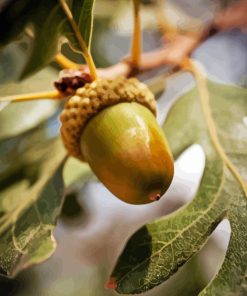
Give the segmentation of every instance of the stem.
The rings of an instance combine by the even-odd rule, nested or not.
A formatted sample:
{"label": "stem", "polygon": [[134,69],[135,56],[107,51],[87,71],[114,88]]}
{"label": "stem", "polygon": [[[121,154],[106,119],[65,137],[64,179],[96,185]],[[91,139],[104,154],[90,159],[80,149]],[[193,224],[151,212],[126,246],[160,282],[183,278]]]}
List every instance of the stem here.
{"label": "stem", "polygon": [[49,99],[54,100],[63,98],[61,95],[58,91],[54,90],[54,91],[41,92],[24,94],[19,95],[15,95],[4,97],[0,97],[0,102],[8,102],[6,101],[14,102],[18,102],[35,100],[44,99]]}
{"label": "stem", "polygon": [[61,6],[69,21],[72,28],[79,43],[83,53],[85,59],[90,71],[92,77],[94,81],[95,80],[97,79],[97,73],[95,65],[90,52],[89,51],[87,46],[83,38],[75,21],[72,14],[70,9],[68,5],[65,0],[59,0]]}
{"label": "stem", "polygon": [[205,73],[200,68],[197,63],[192,60],[188,60],[186,69],[190,69],[196,80],[198,87],[199,96],[206,125],[207,125],[210,137],[215,149],[225,165],[231,172],[235,178],[241,186],[246,197],[247,197],[247,184],[240,174],[238,170],[228,157],[223,148],[218,137],[217,131],[211,111],[210,104],[209,100],[210,100],[207,86],[207,82]]}
{"label": "stem", "polygon": [[60,53],[55,56],[55,60],[62,68],[67,69],[75,69],[75,70],[80,68],[80,65],[73,62],[62,54]]}
{"label": "stem", "polygon": [[131,53],[132,62],[134,66],[138,66],[140,63],[142,47],[142,38],[140,22],[140,0],[133,0],[134,10],[134,28],[132,40]]}

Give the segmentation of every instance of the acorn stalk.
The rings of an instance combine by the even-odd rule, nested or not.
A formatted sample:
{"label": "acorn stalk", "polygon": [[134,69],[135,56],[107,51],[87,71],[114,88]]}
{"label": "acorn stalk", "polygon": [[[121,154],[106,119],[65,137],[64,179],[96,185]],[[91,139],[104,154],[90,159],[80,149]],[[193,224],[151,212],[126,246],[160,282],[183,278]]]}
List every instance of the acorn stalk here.
{"label": "acorn stalk", "polygon": [[88,162],[93,171],[100,181],[116,196],[127,203],[136,204],[145,204],[159,199],[169,187],[173,177],[173,159],[165,137],[155,118],[155,101],[153,95],[144,84],[135,79],[119,78],[115,80],[98,80],[86,85],[77,91],[77,95],[72,97],[67,103],[61,117],[62,124],[61,133],[66,147],[71,155]]}

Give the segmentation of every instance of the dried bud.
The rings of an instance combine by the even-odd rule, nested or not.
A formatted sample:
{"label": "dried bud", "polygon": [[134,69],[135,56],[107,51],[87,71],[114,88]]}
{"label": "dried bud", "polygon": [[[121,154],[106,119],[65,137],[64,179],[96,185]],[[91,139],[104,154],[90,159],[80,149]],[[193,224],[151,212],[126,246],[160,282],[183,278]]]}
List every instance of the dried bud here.
{"label": "dried bud", "polygon": [[69,95],[73,95],[77,89],[82,87],[87,83],[93,82],[91,76],[87,73],[80,71],[82,70],[77,70],[67,69],[69,70],[64,70],[60,71],[60,77],[58,81],[54,82],[54,84],[58,91],[62,93],[67,96]]}

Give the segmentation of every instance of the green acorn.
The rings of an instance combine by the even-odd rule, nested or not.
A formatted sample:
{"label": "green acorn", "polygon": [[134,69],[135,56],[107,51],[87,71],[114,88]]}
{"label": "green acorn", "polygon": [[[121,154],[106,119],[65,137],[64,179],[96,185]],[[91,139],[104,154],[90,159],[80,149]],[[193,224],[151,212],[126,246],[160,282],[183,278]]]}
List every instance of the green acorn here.
{"label": "green acorn", "polygon": [[156,103],[153,95],[146,85],[134,78],[128,79],[121,77],[114,80],[100,79],[88,84],[77,90],[75,95],[68,100],[60,117],[62,123],[61,132],[64,144],[70,155],[88,163],[97,177],[115,196],[128,203],[135,204],[145,204],[159,199],[168,188],[172,180],[174,169],[172,156],[165,137],[155,118],[156,112]]}

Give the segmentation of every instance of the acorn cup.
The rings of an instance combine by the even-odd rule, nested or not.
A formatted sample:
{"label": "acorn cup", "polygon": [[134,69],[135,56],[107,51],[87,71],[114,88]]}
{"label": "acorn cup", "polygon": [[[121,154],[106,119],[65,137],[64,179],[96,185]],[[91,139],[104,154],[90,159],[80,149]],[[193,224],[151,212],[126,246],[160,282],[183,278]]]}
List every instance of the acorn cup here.
{"label": "acorn cup", "polygon": [[76,90],[76,94],[67,101],[60,118],[62,124],[61,133],[64,144],[70,155],[87,162],[100,181],[118,198],[130,204],[145,204],[159,199],[168,188],[172,180],[174,171],[173,159],[164,134],[156,120],[156,103],[153,95],[146,85],[133,78],[129,79],[121,77],[114,80],[100,79],[88,84]]}

